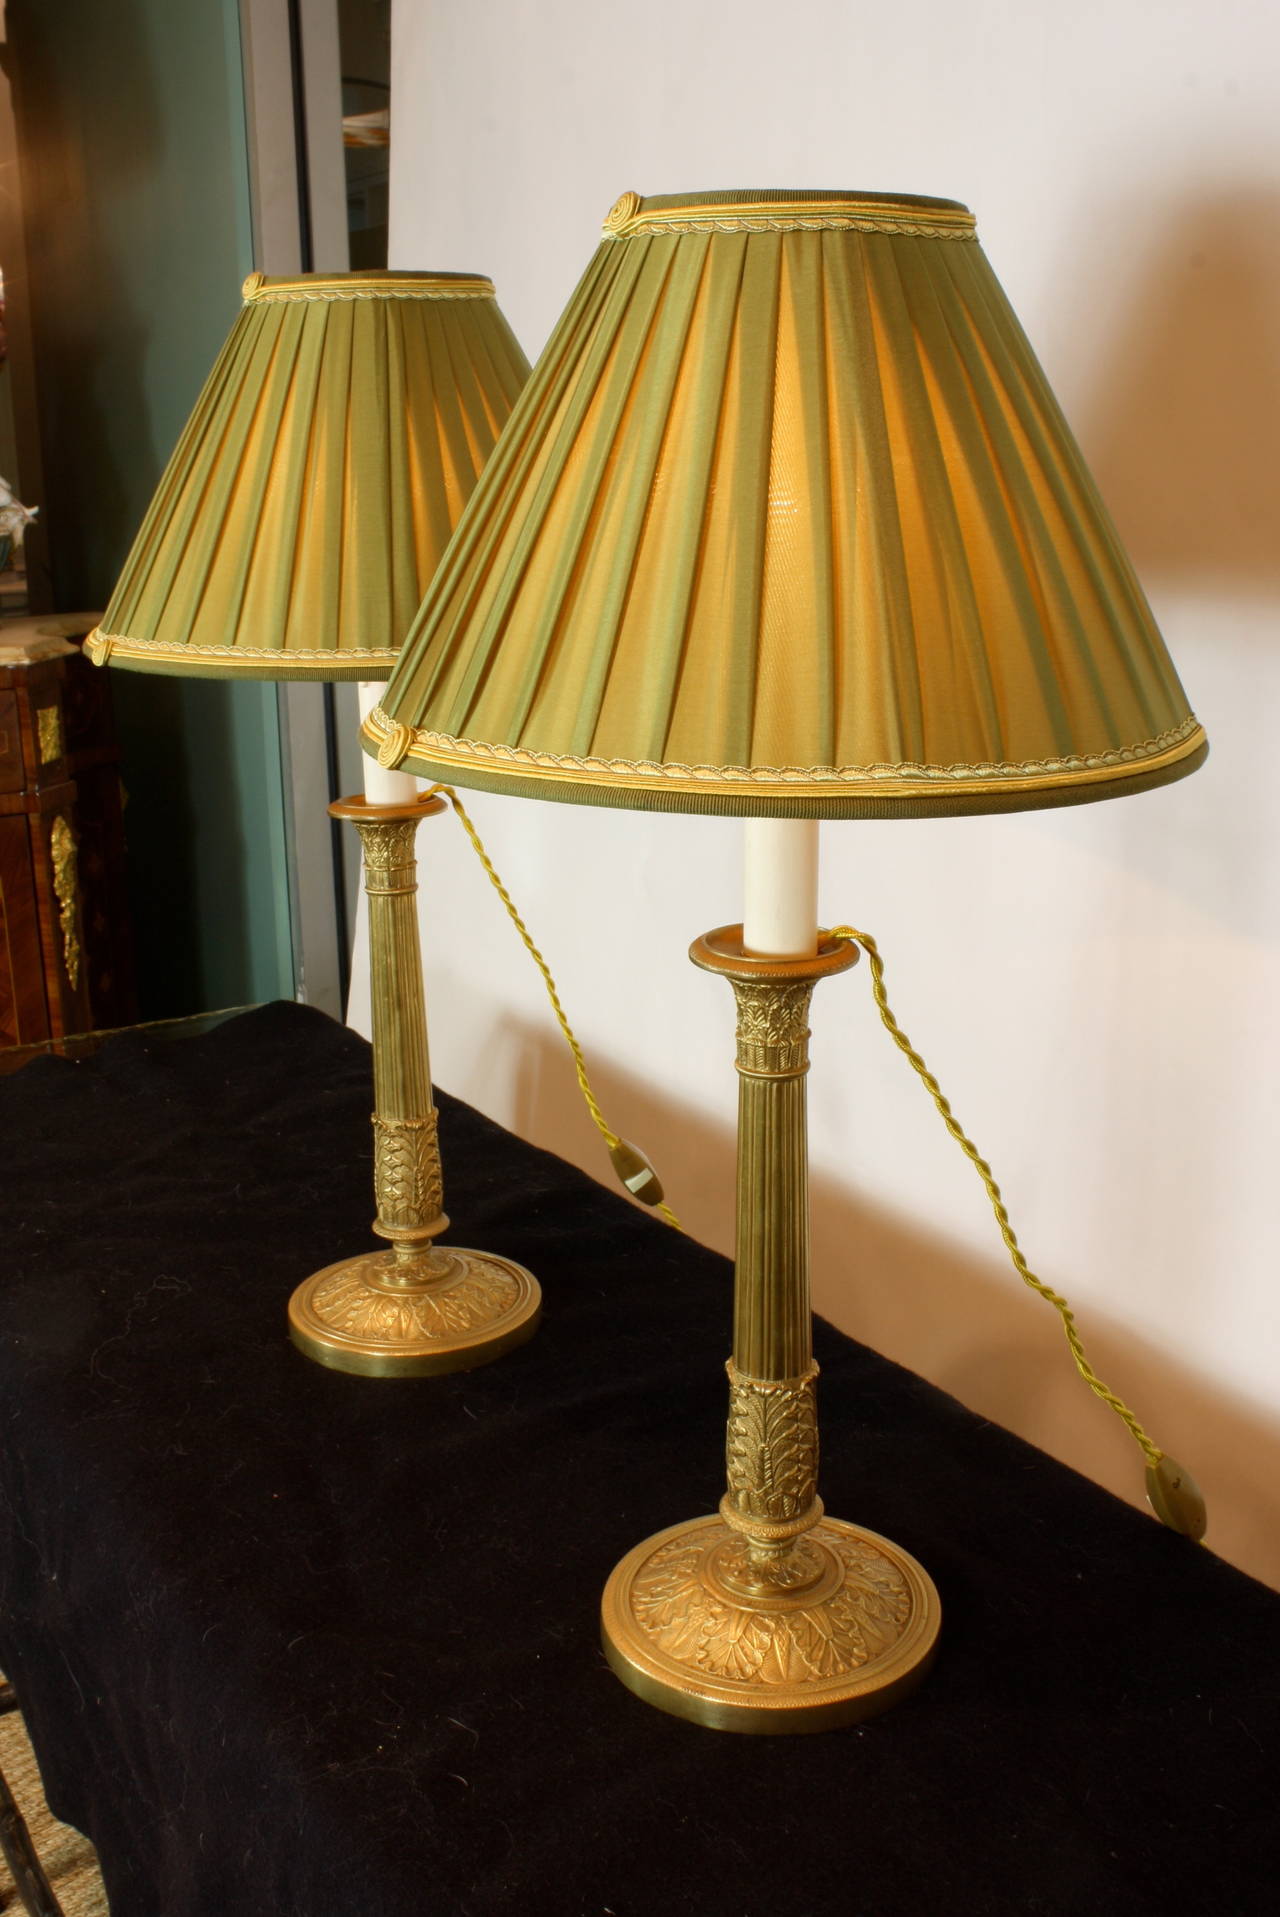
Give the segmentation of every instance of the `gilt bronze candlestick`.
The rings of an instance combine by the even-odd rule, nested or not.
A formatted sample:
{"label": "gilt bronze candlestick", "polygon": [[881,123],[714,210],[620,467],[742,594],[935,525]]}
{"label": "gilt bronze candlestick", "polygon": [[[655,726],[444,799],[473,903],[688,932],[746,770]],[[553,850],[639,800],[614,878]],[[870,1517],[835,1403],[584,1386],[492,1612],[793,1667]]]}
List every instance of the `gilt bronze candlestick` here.
{"label": "gilt bronze candlestick", "polygon": [[744,953],[740,925],[709,932],[690,949],[694,963],[729,979],[737,1001],[738,1211],[733,1350],[726,1448],[728,1487],[717,1516],[681,1523],[641,1543],[617,1566],[605,1590],[602,1613],[604,1647],[612,1668],[630,1688],[659,1708],[716,1728],[758,1732],[820,1731],[869,1716],[897,1699],[922,1677],[932,1657],[941,1617],[935,1587],[914,1558],[876,1534],[824,1515],[817,1489],[819,1448],[809,1286],[806,1106],[809,1006],[814,984],[854,965],[858,949],[844,941],[824,941],[813,959],[761,958]]}
{"label": "gilt bronze candlestick", "polygon": [[382,806],[356,796],[330,805],[332,815],[354,822],[361,837],[369,920],[374,1089],[375,1233],[391,1243],[389,1251],[361,1253],[318,1271],[294,1292],[289,1308],[290,1336],[304,1354],[331,1368],[372,1375],[404,1377],[472,1368],[491,1361],[532,1335],[541,1310],[538,1282],[523,1267],[489,1253],[435,1245],[435,1239],[447,1229],[435,1106],[432,1097],[417,915],[414,840],[420,819],[446,809],[437,796]]}

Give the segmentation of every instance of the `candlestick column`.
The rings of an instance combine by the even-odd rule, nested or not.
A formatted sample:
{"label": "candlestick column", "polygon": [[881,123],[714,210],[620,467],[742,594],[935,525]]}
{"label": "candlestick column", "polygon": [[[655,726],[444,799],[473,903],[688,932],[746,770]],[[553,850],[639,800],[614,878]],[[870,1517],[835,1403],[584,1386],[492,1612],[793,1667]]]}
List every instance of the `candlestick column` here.
{"label": "candlestick column", "polygon": [[[819,1445],[809,1283],[807,1131],[808,1014],[814,985],[854,965],[859,949],[848,941],[816,936],[816,831],[787,820],[784,830],[749,844],[748,867],[757,882],[751,939],[812,947],[808,955],[781,956],[748,949],[743,926],[723,926],[693,943],[693,963],[727,978],[736,996],[739,1099],[734,1334],[726,1444],[727,1487],[717,1516],[678,1525],[639,1544],[612,1573],[602,1600],[602,1634],[607,1657],[622,1681],[653,1705],[716,1728],[753,1732],[796,1732],[830,1728],[882,1710],[920,1679],[932,1658],[940,1617],[936,1590],[914,1558],[876,1534],[825,1516],[817,1490]],[[781,910],[768,896],[769,866],[798,880]]]}
{"label": "candlestick column", "polygon": [[737,1014],[736,1064],[739,1077],[736,1253],[733,1353],[729,1364],[730,1402],[726,1446],[728,1487],[719,1511],[738,1541],[721,1562],[735,1587],[774,1597],[815,1585],[824,1567],[821,1556],[803,1541],[823,1517],[817,1486],[819,1449],[810,1293],[806,1085],[811,997],[817,980],[847,969],[858,960],[857,947],[829,939],[808,958],[777,958],[745,950],[741,928],[727,926],[696,941],[689,954],[696,965],[724,976],[733,988]]}
{"label": "candlestick column", "polygon": [[420,819],[447,809],[442,798],[419,796],[410,778],[411,795],[397,803],[376,804],[359,797],[333,802],[330,813],[355,824],[361,838],[369,923],[374,1099],[375,1233],[390,1243],[389,1251],[362,1253],[317,1271],[294,1292],[289,1308],[290,1336],[304,1354],[331,1368],[387,1377],[418,1376],[480,1366],[532,1335],[540,1314],[541,1290],[525,1268],[491,1253],[434,1245],[446,1228],[437,1113],[432,1096],[416,899],[415,837]]}

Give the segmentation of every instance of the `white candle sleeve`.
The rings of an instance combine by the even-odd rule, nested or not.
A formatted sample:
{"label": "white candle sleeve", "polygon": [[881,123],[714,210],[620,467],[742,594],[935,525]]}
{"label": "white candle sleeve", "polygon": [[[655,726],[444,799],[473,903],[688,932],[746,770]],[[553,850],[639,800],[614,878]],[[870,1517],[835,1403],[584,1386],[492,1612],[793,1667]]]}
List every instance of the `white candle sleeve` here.
{"label": "white candle sleeve", "polygon": [[812,957],[817,949],[817,892],[819,829],[818,821],[763,818],[745,820],[744,949],[752,954],[775,957]]}

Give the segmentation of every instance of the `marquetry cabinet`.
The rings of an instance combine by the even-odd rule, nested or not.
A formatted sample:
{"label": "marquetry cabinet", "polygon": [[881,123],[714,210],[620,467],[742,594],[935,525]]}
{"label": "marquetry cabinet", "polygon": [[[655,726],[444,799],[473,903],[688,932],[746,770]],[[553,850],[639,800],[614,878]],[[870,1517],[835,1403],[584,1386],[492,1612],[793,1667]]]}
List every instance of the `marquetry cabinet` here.
{"label": "marquetry cabinet", "polygon": [[0,1049],[130,1021],[136,1017],[130,932],[125,896],[123,828],[117,752],[111,718],[109,675],[90,665],[65,635],[76,621],[48,616],[0,622]]}

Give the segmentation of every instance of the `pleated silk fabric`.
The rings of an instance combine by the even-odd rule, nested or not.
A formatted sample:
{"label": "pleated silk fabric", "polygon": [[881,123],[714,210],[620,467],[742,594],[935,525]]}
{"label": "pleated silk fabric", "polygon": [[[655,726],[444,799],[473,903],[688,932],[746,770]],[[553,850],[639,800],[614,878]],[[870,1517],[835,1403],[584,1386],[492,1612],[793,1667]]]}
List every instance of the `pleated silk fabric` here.
{"label": "pleated silk fabric", "polygon": [[1199,764],[1206,748],[1128,560],[1033,354],[977,243],[971,214],[951,201],[771,192],[623,199],[517,406],[430,588],[365,743],[388,763],[496,789],[615,805],[809,816],[971,811],[1068,802],[1164,781]]}
{"label": "pleated silk fabric", "polygon": [[485,278],[465,275],[367,272],[246,281],[244,306],[170,461],[102,621],[87,645],[92,657],[155,671],[260,678],[385,679],[450,534],[530,370]]}

